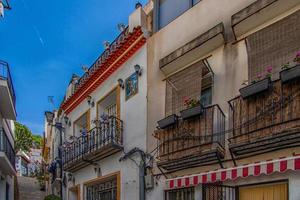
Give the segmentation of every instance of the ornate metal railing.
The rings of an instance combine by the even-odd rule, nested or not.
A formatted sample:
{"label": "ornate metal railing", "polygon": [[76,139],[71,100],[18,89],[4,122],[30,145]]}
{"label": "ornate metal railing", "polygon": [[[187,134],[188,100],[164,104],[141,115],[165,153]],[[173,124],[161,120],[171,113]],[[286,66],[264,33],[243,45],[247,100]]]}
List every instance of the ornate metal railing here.
{"label": "ornate metal railing", "polygon": [[123,121],[114,116],[110,116],[106,121],[101,122],[94,128],[88,132],[85,136],[81,136],[71,143],[65,144],[62,149],[62,155],[63,165],[69,164],[79,160],[85,159],[89,160],[91,158],[90,155],[100,151],[110,146],[114,146],[118,147],[122,146]]}
{"label": "ornate metal railing", "polygon": [[12,101],[13,101],[15,107],[16,100],[16,97],[14,88],[12,80],[10,71],[8,63],[4,61],[0,60],[0,80],[3,79],[1,80],[6,80],[12,97]]}
{"label": "ornate metal railing", "polygon": [[[225,118],[224,114],[218,105],[215,105],[204,108],[203,114],[193,119],[185,120],[179,119],[177,123],[173,126],[168,128],[156,131],[155,134],[158,140],[158,159],[163,162],[174,161],[181,159],[187,158],[193,156],[197,157],[197,159],[210,150],[219,149],[224,150],[225,142]],[[201,162],[195,160],[191,162]],[[186,161],[183,165],[184,165],[190,161]],[[176,168],[175,166],[169,168]]]}
{"label": "ornate metal railing", "polygon": [[4,129],[2,128],[0,128],[0,151],[5,153],[8,159],[13,167],[14,169],[15,167],[15,152],[13,147],[8,138]]}
{"label": "ornate metal railing", "polygon": [[[256,96],[246,99],[239,96],[229,101],[230,107],[230,125],[231,135],[229,139],[229,143],[230,147],[235,147],[238,145],[247,145],[261,142],[261,148],[254,145],[250,146],[248,152],[252,147],[251,151],[262,150],[268,148],[268,144],[273,145],[272,148],[279,147],[283,147],[286,145],[299,142],[299,135],[294,133],[300,133],[300,80],[285,84],[282,84],[280,80],[272,81],[272,89]],[[278,142],[283,142],[280,146]]]}

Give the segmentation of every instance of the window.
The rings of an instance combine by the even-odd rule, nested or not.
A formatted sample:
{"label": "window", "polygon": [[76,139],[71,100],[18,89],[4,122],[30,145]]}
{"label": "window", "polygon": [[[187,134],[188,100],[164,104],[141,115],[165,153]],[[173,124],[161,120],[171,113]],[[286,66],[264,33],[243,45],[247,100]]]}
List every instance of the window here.
{"label": "window", "polygon": [[86,187],[86,199],[89,200],[117,200],[117,178],[115,178],[111,180],[90,185]]}
{"label": "window", "polygon": [[201,0],[158,0],[159,4],[159,12],[158,16],[159,24],[159,29],[163,28],[165,26],[171,22],[190,8],[194,5],[198,3]]}
{"label": "window", "polygon": [[119,100],[119,90],[117,89],[115,89],[98,102],[97,106],[98,118],[99,119],[101,119],[101,116],[105,115],[118,117],[119,113],[118,108],[120,107],[118,106]]}
{"label": "window", "polygon": [[266,73],[265,72],[267,66],[272,66],[274,75],[273,78],[277,78],[282,65],[288,62],[292,65],[292,61],[296,54],[300,49],[300,25],[299,21],[300,15],[300,10],[289,16],[247,37],[246,41],[247,43],[247,48],[249,68],[249,80],[251,81],[256,79],[258,74]]}
{"label": "window", "polygon": [[166,192],[165,195],[165,199],[168,200],[195,200],[195,189],[193,188],[185,188],[183,189],[171,190]]}
{"label": "window", "polygon": [[166,116],[173,114],[180,114],[178,113],[186,108],[184,104],[184,99],[188,97],[193,99],[202,101],[203,104],[207,105],[211,105],[211,95],[212,79],[212,75],[209,70],[202,61],[197,63],[173,75],[166,80]]}
{"label": "window", "polygon": [[206,106],[211,105],[212,101],[212,89],[210,86],[209,88],[202,90],[201,95],[201,101],[200,99],[201,104],[205,107]]}

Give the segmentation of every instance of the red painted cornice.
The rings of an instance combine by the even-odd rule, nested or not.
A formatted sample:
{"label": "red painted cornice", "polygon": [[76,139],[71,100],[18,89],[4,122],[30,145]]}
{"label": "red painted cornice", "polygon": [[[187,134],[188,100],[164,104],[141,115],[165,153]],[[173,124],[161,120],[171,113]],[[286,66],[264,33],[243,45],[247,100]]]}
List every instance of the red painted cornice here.
{"label": "red painted cornice", "polygon": [[130,58],[146,43],[146,39],[143,35],[143,33],[140,27],[136,27],[132,33],[128,33],[128,30],[121,34],[111,46],[109,50],[106,50],[99,58],[95,63],[93,67],[80,79],[79,85],[73,94],[67,99],[62,103],[61,107],[67,115],[73,110],[95,90],[99,86],[112,74],[123,64]]}

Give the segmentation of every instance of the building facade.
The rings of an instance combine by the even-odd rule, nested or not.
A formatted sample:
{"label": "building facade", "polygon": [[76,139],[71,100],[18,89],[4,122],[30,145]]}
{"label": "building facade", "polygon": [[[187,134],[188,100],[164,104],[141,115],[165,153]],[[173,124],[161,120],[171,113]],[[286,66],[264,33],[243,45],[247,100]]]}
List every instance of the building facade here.
{"label": "building facade", "polygon": [[295,71],[299,69],[300,47],[300,0],[175,0],[154,0],[153,5],[153,35],[147,40],[148,50],[148,65],[147,150],[156,154],[154,167],[151,172],[154,177],[154,187],[149,188],[147,199],[183,200],[192,200],[196,199],[211,200],[224,199],[228,200],[299,199],[300,176],[299,171],[299,105],[299,77]]}
{"label": "building facade", "polygon": [[62,194],[64,199],[76,200],[81,199],[121,199],[210,200],[297,200],[300,193],[297,189],[300,183],[300,150],[299,146],[300,94],[299,82],[300,72],[300,0],[151,0],[143,9],[140,5],[129,17],[129,26],[125,28],[112,44],[108,45],[103,53],[82,77],[73,75],[67,90],[65,99],[50,124],[46,124],[46,142],[49,154],[47,158],[50,174],[48,190],[58,195]]}
{"label": "building facade", "polygon": [[16,101],[15,93],[11,76],[8,63],[0,60],[0,199],[6,200],[10,200],[14,199],[14,177],[16,176],[15,165],[14,139],[14,125],[12,120],[16,119],[15,101]]}
{"label": "building facade", "polygon": [[[60,108],[55,115],[52,125],[46,124],[46,143],[48,143],[48,138],[57,136],[49,136],[50,129],[57,129],[57,123],[61,124],[62,129],[56,134],[61,136],[62,144],[57,153],[50,153],[60,144],[52,139],[48,144],[50,154],[48,167],[50,174],[55,171],[57,177],[63,176],[58,182],[62,185],[62,198],[71,200],[88,199],[92,200],[101,199],[113,199],[117,200],[126,199],[139,199],[145,195],[140,186],[144,183],[144,176],[147,166],[151,163],[151,159],[146,152],[146,135],[147,120],[145,115],[147,106],[147,49],[146,40],[149,35],[147,19],[147,10],[137,3],[135,11],[129,16],[128,26],[119,25],[120,35],[110,44],[105,44],[105,50],[82,77],[73,75],[66,92],[66,96]],[[58,172],[61,157],[63,173]],[[51,187],[53,193],[55,185],[54,180],[47,190]],[[52,167],[54,159],[58,163],[57,167]]]}

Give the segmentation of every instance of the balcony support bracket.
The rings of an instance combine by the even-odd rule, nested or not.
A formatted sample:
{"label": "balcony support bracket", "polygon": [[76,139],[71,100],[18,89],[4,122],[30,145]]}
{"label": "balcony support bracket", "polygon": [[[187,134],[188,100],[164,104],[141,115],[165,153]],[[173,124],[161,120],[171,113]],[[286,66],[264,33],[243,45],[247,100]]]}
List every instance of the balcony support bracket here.
{"label": "balcony support bracket", "polygon": [[230,153],[234,166],[237,167],[237,164],[232,151],[230,147],[229,149]]}
{"label": "balcony support bracket", "polygon": [[220,153],[216,153],[217,159],[219,164],[222,169],[224,169],[223,162],[222,164],[222,159],[219,154]]}

